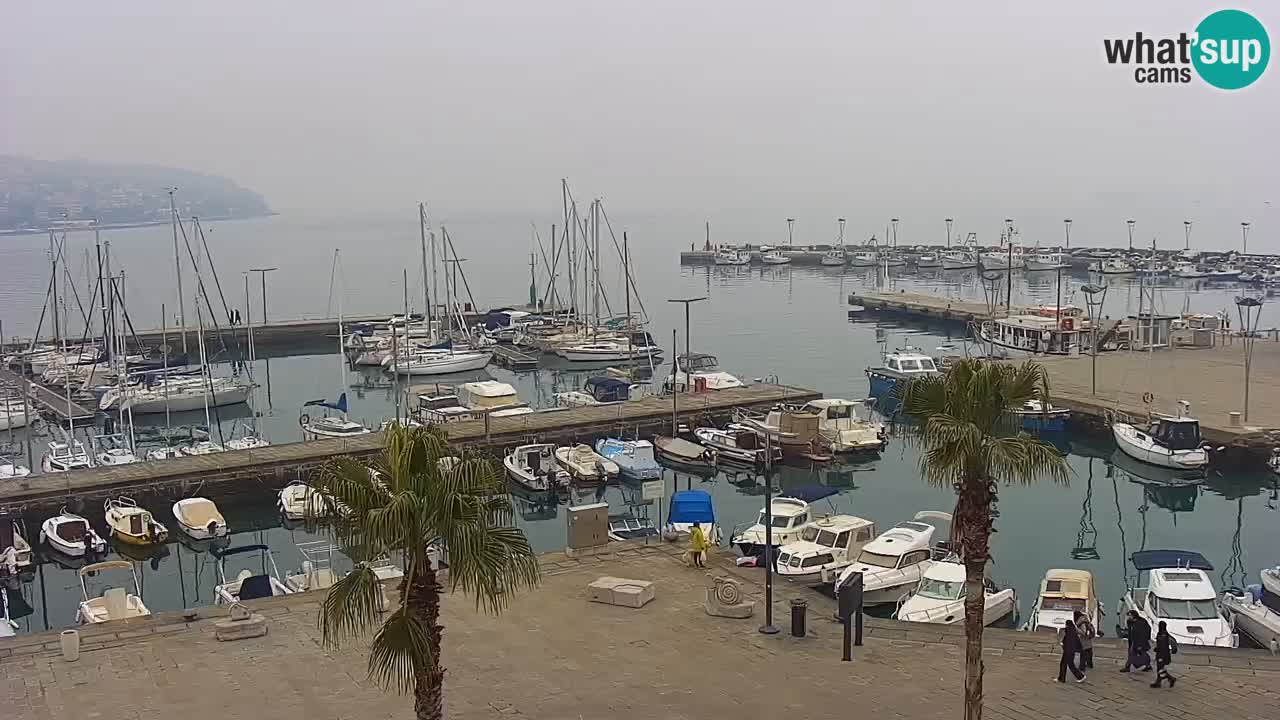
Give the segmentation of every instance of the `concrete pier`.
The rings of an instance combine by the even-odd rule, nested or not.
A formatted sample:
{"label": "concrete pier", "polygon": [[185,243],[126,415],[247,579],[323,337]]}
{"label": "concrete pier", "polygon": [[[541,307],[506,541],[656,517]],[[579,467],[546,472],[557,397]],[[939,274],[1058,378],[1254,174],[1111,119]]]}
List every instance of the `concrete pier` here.
{"label": "concrete pier", "polygon": [[[849,310],[850,318],[868,311],[904,316],[912,319],[951,322],[963,324],[1006,316],[1004,305],[998,307],[995,314],[990,313],[986,304],[978,302],[954,300],[946,298],[916,293],[863,292],[848,295],[848,303],[856,309]],[[1027,309],[1020,306],[1011,306],[1012,314],[1020,314]]]}

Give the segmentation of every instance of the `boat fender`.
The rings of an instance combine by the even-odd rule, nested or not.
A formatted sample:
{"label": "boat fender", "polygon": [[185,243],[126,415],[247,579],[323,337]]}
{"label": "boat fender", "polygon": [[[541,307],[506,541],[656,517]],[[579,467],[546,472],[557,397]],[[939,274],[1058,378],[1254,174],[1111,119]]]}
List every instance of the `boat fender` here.
{"label": "boat fender", "polygon": [[1145,392],[1142,397],[1144,404],[1150,405],[1154,399],[1154,395],[1150,392]]}
{"label": "boat fender", "polygon": [[300,426],[307,426],[310,422],[310,418],[309,414],[304,413],[299,417],[298,421]]}

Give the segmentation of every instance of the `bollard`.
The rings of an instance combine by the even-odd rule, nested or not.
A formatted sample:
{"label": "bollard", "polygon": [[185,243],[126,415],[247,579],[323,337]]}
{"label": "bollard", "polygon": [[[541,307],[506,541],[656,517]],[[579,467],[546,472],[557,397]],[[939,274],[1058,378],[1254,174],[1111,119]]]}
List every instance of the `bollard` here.
{"label": "bollard", "polygon": [[804,637],[806,634],[806,625],[807,603],[803,598],[791,599],[791,633],[793,637]]}
{"label": "bollard", "polygon": [[69,662],[73,662],[79,659],[80,653],[80,637],[77,630],[63,630],[60,635],[60,646],[62,657]]}

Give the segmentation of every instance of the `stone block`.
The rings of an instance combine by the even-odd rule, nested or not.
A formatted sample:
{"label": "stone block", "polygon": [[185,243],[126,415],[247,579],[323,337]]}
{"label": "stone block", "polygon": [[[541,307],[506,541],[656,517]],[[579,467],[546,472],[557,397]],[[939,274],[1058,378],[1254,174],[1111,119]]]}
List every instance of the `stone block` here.
{"label": "stone block", "polygon": [[588,597],[589,601],[634,608],[639,608],[655,599],[656,595],[653,583],[649,581],[604,576],[597,579],[588,585]]}
{"label": "stone block", "polygon": [[709,588],[706,592],[706,596],[704,604],[704,609],[707,614],[712,616],[739,619],[746,619],[752,617],[754,613],[755,601],[746,600],[731,604],[722,603],[717,597],[715,589]]}
{"label": "stone block", "polygon": [[264,636],[269,632],[265,616],[252,612],[247,618],[239,619],[230,617],[216,621],[214,625],[215,638],[220,641],[230,641],[248,639]]}

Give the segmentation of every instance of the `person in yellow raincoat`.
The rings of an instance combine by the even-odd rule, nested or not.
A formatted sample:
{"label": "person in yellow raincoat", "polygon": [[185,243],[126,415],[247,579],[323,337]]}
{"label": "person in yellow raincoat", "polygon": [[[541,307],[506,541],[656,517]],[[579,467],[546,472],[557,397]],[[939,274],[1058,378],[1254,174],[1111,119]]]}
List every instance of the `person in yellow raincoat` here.
{"label": "person in yellow raincoat", "polygon": [[689,549],[691,564],[695,567],[705,567],[704,560],[708,545],[706,535],[699,523],[695,523],[690,532],[690,551]]}

